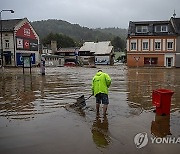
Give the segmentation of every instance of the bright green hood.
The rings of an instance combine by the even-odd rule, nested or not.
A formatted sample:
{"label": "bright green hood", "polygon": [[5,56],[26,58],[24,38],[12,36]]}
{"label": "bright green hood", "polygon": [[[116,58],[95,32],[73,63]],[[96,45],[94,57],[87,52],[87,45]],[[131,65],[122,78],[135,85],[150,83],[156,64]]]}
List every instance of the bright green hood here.
{"label": "bright green hood", "polygon": [[99,76],[104,73],[102,72],[97,72],[95,76]]}

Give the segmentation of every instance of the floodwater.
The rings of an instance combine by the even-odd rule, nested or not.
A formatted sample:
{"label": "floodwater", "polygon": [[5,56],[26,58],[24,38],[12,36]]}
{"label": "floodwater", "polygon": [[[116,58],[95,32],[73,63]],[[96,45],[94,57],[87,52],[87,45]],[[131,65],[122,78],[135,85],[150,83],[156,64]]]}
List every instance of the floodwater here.
{"label": "floodwater", "polygon": [[[151,68],[147,69],[141,68],[128,68],[122,65],[117,66],[98,66],[98,68],[68,67],[46,68],[46,75],[41,77],[39,68],[33,68],[30,76],[29,69],[25,70],[24,76],[21,68],[12,69],[5,69],[5,73],[0,70],[0,154],[37,154],[41,153],[46,154],[69,154],[73,153],[82,154],[86,153],[88,154],[95,153],[99,154],[106,153],[111,153],[115,154],[124,153],[150,153],[177,154],[180,150],[180,128],[180,69],[163,69]],[[100,116],[96,116],[95,105],[95,98],[92,97],[86,101],[87,105],[83,110],[76,110],[68,107],[69,104],[75,103],[77,98],[84,94],[87,99],[91,94],[91,79],[100,67],[112,77],[112,84],[109,90],[109,95],[110,103],[108,109],[108,115],[104,118],[101,111]],[[171,112],[170,116],[156,116],[152,104],[152,91],[161,88],[169,89],[174,91],[171,102]],[[148,139],[148,143],[139,149],[133,138],[139,133],[147,133]],[[177,143],[160,143],[162,137],[172,137],[176,139]],[[156,137],[158,142],[154,143],[150,139]]]}

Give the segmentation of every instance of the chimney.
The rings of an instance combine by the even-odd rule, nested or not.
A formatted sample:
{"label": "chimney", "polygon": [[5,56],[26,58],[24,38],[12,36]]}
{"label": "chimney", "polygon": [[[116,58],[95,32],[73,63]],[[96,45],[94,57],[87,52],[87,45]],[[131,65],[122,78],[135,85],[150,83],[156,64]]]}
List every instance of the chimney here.
{"label": "chimney", "polygon": [[51,41],[51,47],[52,53],[53,55],[56,51],[57,53],[57,41]]}

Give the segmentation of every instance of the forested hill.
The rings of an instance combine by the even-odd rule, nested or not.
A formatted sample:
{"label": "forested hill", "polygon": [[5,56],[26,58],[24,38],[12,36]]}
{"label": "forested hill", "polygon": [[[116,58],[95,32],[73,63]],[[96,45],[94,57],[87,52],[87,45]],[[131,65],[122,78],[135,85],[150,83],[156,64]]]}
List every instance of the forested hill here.
{"label": "forested hill", "polygon": [[123,29],[116,27],[118,28],[113,27],[115,28],[108,28],[100,29],[102,28],[95,29],[104,33],[110,34],[108,33],[111,33],[113,35],[121,37],[122,39],[126,39],[127,35],[127,29]]}
{"label": "forested hill", "polygon": [[50,33],[58,33],[66,35],[78,41],[102,41],[111,40],[116,36],[118,36],[122,38],[123,39],[125,39],[127,34],[127,30],[126,29],[114,28],[96,29],[92,29],[85,27],[81,27],[80,25],[76,24],[72,24],[66,21],[51,19],[47,20],[38,21],[30,22],[38,34],[40,38],[41,39],[42,39],[48,35]]}

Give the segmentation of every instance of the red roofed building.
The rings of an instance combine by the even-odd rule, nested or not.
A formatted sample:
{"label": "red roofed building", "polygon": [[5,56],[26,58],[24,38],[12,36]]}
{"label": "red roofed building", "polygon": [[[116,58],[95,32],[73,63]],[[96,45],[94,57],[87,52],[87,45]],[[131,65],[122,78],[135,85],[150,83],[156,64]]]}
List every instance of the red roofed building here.
{"label": "red roofed building", "polygon": [[2,59],[3,59],[3,65],[6,66],[20,66],[23,64],[22,54],[24,55],[25,54],[31,55],[31,61],[32,65],[37,65],[39,62],[39,52],[38,47],[39,41],[39,37],[26,17],[25,19],[16,19],[6,20],[2,20],[2,32],[3,52],[3,57],[4,58],[0,58],[2,64]]}

